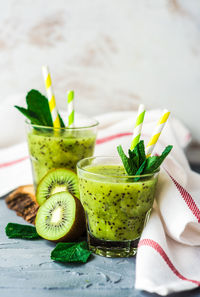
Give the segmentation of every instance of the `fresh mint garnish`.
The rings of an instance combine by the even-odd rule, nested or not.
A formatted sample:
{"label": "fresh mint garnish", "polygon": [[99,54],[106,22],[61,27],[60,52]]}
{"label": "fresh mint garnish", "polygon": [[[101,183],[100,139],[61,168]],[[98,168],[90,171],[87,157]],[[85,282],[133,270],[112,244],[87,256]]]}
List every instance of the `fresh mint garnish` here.
{"label": "fresh mint garnish", "polygon": [[137,170],[137,165],[136,163],[137,159],[134,163],[134,160],[135,154],[131,154],[130,152],[132,151],[129,151],[129,157],[127,157],[123,150],[121,145],[117,147],[117,149],[123,163],[125,169],[128,175],[135,175],[135,174]]}
{"label": "fresh mint garnish", "polygon": [[6,234],[9,238],[13,238],[30,239],[37,239],[41,238],[38,234],[35,227],[27,225],[25,225],[14,223],[8,223],[5,229]]}
{"label": "fresh mint garnish", "polygon": [[[155,172],[160,166],[164,160],[170,152],[173,146],[169,145],[165,149],[160,156],[154,156],[147,158],[146,159],[144,141],[142,140],[135,146],[136,147],[132,150],[129,149],[128,153],[128,157],[123,150],[121,145],[117,147],[118,152],[120,156],[125,169],[128,175],[134,175],[149,174]],[[134,180],[136,181],[139,180],[139,177]]]}
{"label": "fresh mint garnish", "polygon": [[148,158],[147,157],[146,165],[144,170],[144,174],[152,173],[153,172],[157,170],[160,166],[164,160],[170,152],[173,146],[172,145],[168,145],[164,150],[160,156],[152,156]]}
{"label": "fresh mint garnish", "polygon": [[65,128],[65,125],[59,113],[58,114],[60,120],[61,128]]}
{"label": "fresh mint garnish", "polygon": [[[44,126],[53,127],[53,124],[51,115],[49,107],[48,99],[38,91],[33,89],[32,90],[28,92],[26,97],[27,109],[23,108],[24,107],[15,106],[20,112],[30,120],[31,124],[39,125]],[[65,127],[64,123],[59,113],[60,123],[62,128]]]}
{"label": "fresh mint garnish", "polygon": [[51,252],[51,259],[56,261],[65,262],[79,262],[86,263],[91,253],[88,249],[87,242],[85,241],[81,242],[69,243],[59,243],[57,244],[55,249]]}
{"label": "fresh mint garnish", "polygon": [[146,165],[146,159],[142,164],[137,171],[135,175],[139,177],[134,178],[134,181],[138,181],[140,178],[140,176],[143,172],[144,174],[144,169]]}
{"label": "fresh mint garnish", "polygon": [[37,115],[33,112],[29,110],[22,107],[16,106],[15,106],[21,113],[29,119],[32,124],[40,125],[40,121],[37,117]]}

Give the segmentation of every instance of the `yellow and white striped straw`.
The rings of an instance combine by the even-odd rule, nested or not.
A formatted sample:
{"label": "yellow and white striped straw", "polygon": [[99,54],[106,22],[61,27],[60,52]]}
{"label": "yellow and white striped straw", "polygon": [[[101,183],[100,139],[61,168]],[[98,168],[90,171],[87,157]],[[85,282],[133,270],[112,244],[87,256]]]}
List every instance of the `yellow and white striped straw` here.
{"label": "yellow and white striped straw", "polygon": [[60,128],[60,121],[57,110],[56,105],[55,97],[54,94],[52,85],[51,78],[49,70],[47,66],[43,66],[42,68],[43,76],[44,78],[47,95],[48,101],[53,123],[53,127],[58,128]]}
{"label": "yellow and white striped straw", "polygon": [[68,107],[68,127],[71,128],[69,127],[74,127],[74,92],[75,91],[72,90],[68,91],[67,99]]}
{"label": "yellow and white striped straw", "polygon": [[133,140],[132,140],[130,149],[133,150],[135,146],[136,146],[140,139],[142,126],[143,124],[145,112],[145,108],[143,104],[140,104],[138,110],[136,121],[134,128],[133,135]]}
{"label": "yellow and white striped straw", "polygon": [[146,151],[146,157],[149,158],[155,146],[162,131],[165,125],[170,114],[170,112],[169,111],[165,109],[156,126],[152,136],[150,139],[149,143],[147,144]]}

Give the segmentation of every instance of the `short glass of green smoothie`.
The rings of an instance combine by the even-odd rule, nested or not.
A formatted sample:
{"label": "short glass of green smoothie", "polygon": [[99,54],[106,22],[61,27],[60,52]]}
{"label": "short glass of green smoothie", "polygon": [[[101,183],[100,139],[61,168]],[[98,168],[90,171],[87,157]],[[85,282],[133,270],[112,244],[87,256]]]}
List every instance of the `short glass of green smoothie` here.
{"label": "short glass of green smoothie", "polygon": [[91,157],[79,161],[77,165],[77,170],[79,182],[80,198],[85,211],[87,223],[87,233],[89,249],[99,255],[110,257],[127,257],[135,255],[137,250],[137,245],[142,232],[150,214],[153,205],[155,193],[159,170],[151,174],[136,176],[128,176],[123,166],[120,158],[116,157]]}
{"label": "short glass of green smoothie", "polygon": [[29,152],[32,168],[34,184],[35,190],[40,181],[49,170],[59,168],[66,168],[71,170],[76,171],[76,165],[78,161],[84,158],[92,156],[94,151],[95,146],[98,122],[93,119],[85,119],[80,121],[72,128],[56,128],[44,126],[34,125],[26,121],[27,131],[27,136]]}

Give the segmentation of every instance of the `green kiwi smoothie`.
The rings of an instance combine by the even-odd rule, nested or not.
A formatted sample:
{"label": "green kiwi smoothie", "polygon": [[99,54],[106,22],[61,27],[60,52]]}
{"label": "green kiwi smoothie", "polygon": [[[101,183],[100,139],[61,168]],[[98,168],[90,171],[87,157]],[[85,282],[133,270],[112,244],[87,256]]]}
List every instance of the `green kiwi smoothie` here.
{"label": "green kiwi smoothie", "polygon": [[85,210],[88,222],[89,232],[96,238],[103,240],[119,241],[134,240],[140,237],[142,231],[146,220],[149,214],[153,204],[155,191],[157,180],[157,173],[142,177],[137,181],[126,174],[123,166],[119,165],[104,165],[89,165],[84,168],[84,170],[78,170],[79,180],[79,185],[81,201]]}
{"label": "green kiwi smoothie", "polygon": [[79,160],[83,158],[92,156],[94,150],[96,138],[96,134],[92,131],[86,130],[71,131],[63,130],[55,131],[51,128],[41,129],[32,129],[28,134],[28,144],[32,167],[35,185],[36,186],[44,175],[51,169],[56,168],[65,168],[69,169],[76,170],[76,165]]}

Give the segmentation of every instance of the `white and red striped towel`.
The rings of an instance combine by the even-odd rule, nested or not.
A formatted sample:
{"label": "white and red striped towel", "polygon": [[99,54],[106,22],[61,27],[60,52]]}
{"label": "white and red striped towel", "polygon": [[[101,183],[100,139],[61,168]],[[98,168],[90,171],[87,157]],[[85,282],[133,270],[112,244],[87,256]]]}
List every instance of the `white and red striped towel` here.
{"label": "white and red striped towel", "polygon": [[[135,285],[137,289],[145,290],[151,292],[155,292],[161,295],[166,295],[170,293],[192,289],[200,286],[200,185],[200,175],[191,171],[182,149],[187,146],[191,138],[190,134],[180,122],[171,117],[163,131],[155,150],[158,154],[163,150],[166,145],[171,144],[174,146],[172,151],[164,163],[159,178],[157,195],[156,196],[156,204],[149,221],[143,232],[139,245],[136,262],[136,280]],[[111,113],[96,117],[100,122],[98,138],[95,153],[95,155],[117,155],[116,146],[121,143],[125,150],[130,146],[134,122],[137,114],[133,112],[119,112],[117,113]],[[1,182],[0,197],[19,185],[31,182],[31,170],[28,158],[28,153],[26,143],[22,143],[6,148],[0,150],[0,178]],[[145,121],[143,127],[142,138],[147,142],[160,115],[161,111],[155,110],[146,113]]]}

